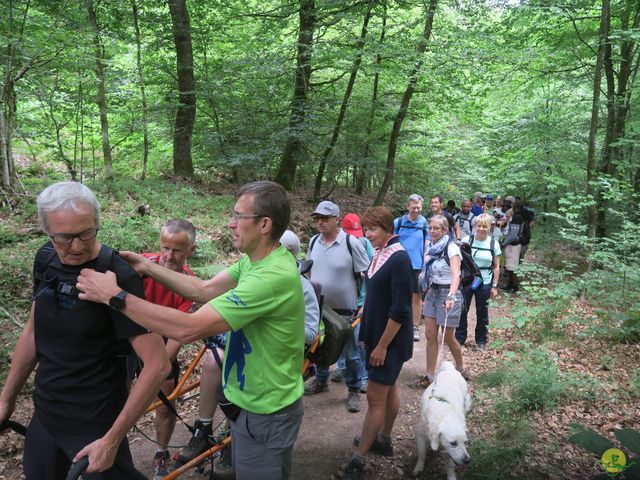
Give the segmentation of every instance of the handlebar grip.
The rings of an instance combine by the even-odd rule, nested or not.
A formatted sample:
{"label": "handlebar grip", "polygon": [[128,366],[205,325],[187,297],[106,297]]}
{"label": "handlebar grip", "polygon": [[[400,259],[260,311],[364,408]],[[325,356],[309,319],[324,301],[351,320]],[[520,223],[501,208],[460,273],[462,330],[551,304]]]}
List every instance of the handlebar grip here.
{"label": "handlebar grip", "polygon": [[24,436],[26,435],[26,427],[23,425],[17,422],[11,420],[7,420],[7,421],[1,423],[0,426],[0,431],[2,431],[8,428],[21,435]]}
{"label": "handlebar grip", "polygon": [[84,473],[89,464],[89,457],[83,457],[77,462],[72,464],[72,465],[66,478],[66,480],[78,480],[80,476]]}

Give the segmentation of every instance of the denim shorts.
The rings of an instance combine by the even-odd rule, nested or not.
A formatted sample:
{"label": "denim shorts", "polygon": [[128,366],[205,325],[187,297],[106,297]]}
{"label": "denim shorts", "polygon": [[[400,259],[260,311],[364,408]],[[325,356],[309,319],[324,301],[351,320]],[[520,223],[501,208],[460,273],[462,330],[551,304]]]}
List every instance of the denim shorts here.
{"label": "denim shorts", "polygon": [[455,293],[456,298],[453,306],[451,310],[445,310],[445,303],[449,290],[449,286],[432,284],[427,293],[424,300],[423,315],[430,318],[435,318],[437,325],[445,326],[445,319],[447,327],[458,327],[459,325],[463,302],[463,296],[459,290]]}

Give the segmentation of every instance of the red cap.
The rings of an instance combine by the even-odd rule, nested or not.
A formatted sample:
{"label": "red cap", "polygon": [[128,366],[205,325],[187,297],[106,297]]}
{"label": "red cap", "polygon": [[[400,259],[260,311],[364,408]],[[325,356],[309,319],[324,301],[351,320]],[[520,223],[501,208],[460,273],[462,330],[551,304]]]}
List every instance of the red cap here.
{"label": "red cap", "polygon": [[357,214],[353,213],[349,213],[344,216],[342,223],[342,229],[347,233],[357,238],[363,237],[362,224],[361,226],[360,218]]}

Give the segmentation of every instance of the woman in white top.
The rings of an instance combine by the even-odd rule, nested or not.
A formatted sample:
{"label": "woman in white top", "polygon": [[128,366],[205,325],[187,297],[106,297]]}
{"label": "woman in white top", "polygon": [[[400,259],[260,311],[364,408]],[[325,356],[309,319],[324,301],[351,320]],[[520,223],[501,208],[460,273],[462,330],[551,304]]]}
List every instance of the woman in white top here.
{"label": "woman in white top", "polygon": [[444,340],[451,352],[458,370],[464,372],[463,366],[462,349],[455,337],[455,330],[459,323],[462,308],[463,298],[460,288],[460,276],[461,254],[459,247],[448,237],[449,224],[446,218],[440,215],[434,215],[429,221],[430,241],[421,278],[421,285],[428,288],[424,301],[423,312],[425,319],[425,335],[427,343],[426,358],[426,375],[415,381],[408,383],[411,388],[426,388],[434,379],[439,347],[438,338],[438,326],[444,326]]}
{"label": "woman in white top", "polygon": [[456,338],[460,344],[464,345],[467,338],[467,314],[473,297],[475,296],[476,314],[475,342],[477,348],[481,350],[485,348],[487,342],[489,318],[488,311],[488,300],[496,297],[500,270],[500,261],[501,249],[498,241],[490,235],[493,216],[487,214],[483,214],[477,217],[475,234],[462,239],[462,241],[471,244],[471,252],[475,262],[481,271],[483,282],[474,292],[470,286],[463,289],[465,307],[460,319],[460,324],[456,332]]}

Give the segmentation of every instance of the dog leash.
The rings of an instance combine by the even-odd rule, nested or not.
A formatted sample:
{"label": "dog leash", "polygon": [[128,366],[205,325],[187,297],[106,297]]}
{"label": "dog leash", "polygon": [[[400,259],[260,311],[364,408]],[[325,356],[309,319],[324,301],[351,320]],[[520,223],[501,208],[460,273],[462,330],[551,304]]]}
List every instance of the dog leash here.
{"label": "dog leash", "polygon": [[[436,372],[438,371],[442,359],[444,347],[445,337],[448,318],[450,311],[446,307],[446,300],[445,302],[445,316],[444,325],[442,328],[442,336],[441,343],[439,348],[438,355],[436,363]],[[434,398],[438,399],[440,398],[434,397],[434,393],[437,382],[437,376],[438,378],[437,372],[434,376],[433,388],[429,399]],[[440,327],[438,327],[438,331],[440,331]]]}

